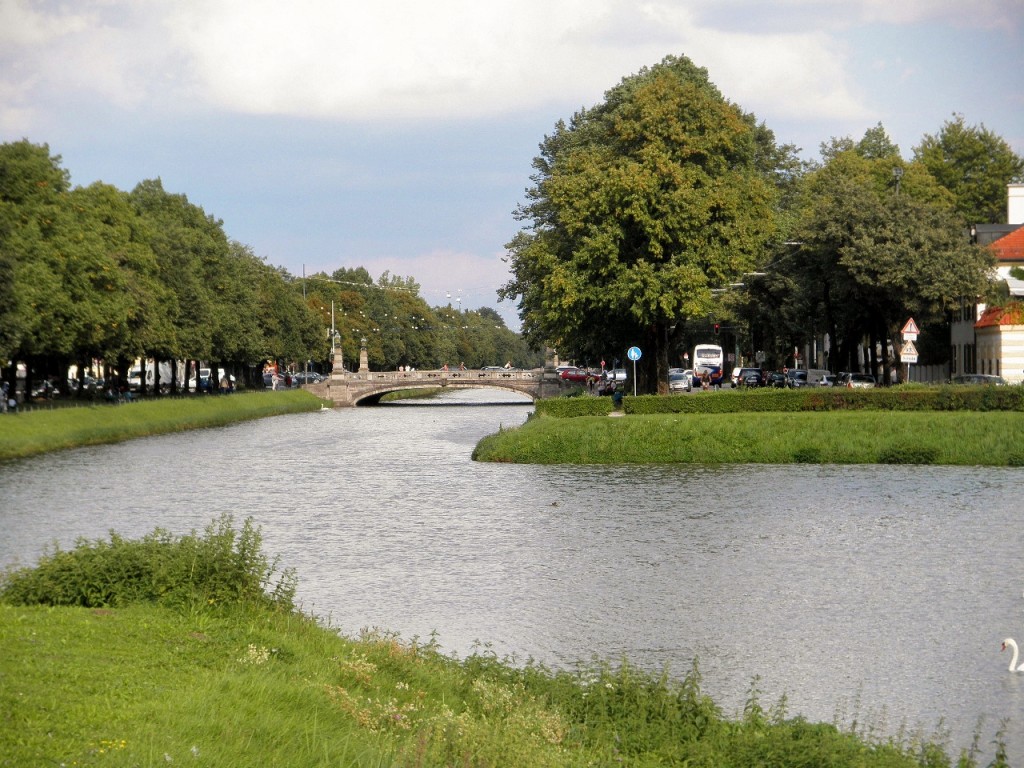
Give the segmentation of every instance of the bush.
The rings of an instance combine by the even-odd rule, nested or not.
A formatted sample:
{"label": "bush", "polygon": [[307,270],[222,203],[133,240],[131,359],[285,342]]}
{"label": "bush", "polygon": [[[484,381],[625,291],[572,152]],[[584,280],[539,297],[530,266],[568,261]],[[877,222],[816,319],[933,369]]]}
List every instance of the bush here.
{"label": "bush", "polygon": [[549,416],[557,418],[571,418],[584,416],[607,415],[614,409],[611,397],[562,397],[536,401],[535,413],[539,416]]}
{"label": "bush", "polygon": [[272,585],[272,580],[277,570],[277,559],[272,562],[262,553],[262,537],[249,518],[238,533],[232,528],[232,516],[225,515],[208,525],[203,536],[192,533],[178,538],[159,528],[137,541],[127,540],[111,531],[110,541],[79,539],[71,552],[57,549],[41,558],[37,566],[6,572],[0,579],[0,600],[9,604],[97,607],[118,607],[138,602],[151,602],[169,605],[214,605],[232,603],[292,608],[296,585],[293,570],[285,570]]}
{"label": "bush", "polygon": [[625,400],[625,410],[628,414],[778,412],[868,410],[903,411],[1024,411],[1024,387],[964,386],[925,387],[921,386],[896,386],[876,389],[815,388],[783,390],[765,388],[722,391],[713,393],[669,396],[645,395]]}

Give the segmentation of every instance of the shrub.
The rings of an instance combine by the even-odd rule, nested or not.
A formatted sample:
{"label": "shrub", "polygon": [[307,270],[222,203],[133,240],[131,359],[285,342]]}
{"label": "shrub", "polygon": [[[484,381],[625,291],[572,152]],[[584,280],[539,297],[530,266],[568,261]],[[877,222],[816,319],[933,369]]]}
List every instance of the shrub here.
{"label": "shrub", "polygon": [[669,396],[648,395],[630,398],[625,401],[625,411],[629,414],[777,412],[868,410],[900,411],[1024,411],[1024,387],[962,386],[923,387],[919,385],[910,387],[901,386],[871,389],[819,388],[810,387],[796,390],[783,390],[764,388]]}
{"label": "shrub", "polygon": [[211,605],[234,603],[292,608],[296,585],[294,572],[289,569],[279,573],[276,583],[271,583],[277,571],[277,560],[269,561],[262,551],[262,536],[248,518],[239,533],[234,530],[231,515],[224,515],[208,525],[203,536],[193,533],[177,538],[160,528],[136,541],[125,539],[111,531],[110,541],[79,539],[71,551],[55,550],[41,558],[37,566],[6,572],[0,579],[0,600],[9,604],[114,607],[139,602],[153,602],[168,605]]}
{"label": "shrub", "polygon": [[612,399],[608,397],[562,397],[537,401],[535,411],[537,415],[549,416],[559,418],[571,418],[583,416],[608,415],[613,409]]}

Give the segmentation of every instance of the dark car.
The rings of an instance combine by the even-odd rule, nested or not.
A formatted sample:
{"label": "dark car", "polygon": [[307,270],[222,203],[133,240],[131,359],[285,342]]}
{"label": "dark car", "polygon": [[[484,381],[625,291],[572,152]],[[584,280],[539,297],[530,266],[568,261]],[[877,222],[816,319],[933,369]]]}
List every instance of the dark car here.
{"label": "dark car", "polygon": [[740,368],[734,380],[734,386],[741,387],[758,387],[762,386],[764,382],[761,370],[759,368],[748,367],[744,368]]}
{"label": "dark car", "polygon": [[955,376],[951,379],[951,383],[961,385],[991,385],[1000,386],[1008,384],[1001,376],[980,374],[963,374]]}
{"label": "dark car", "polygon": [[772,371],[767,374],[764,385],[765,386],[773,388],[786,388],[787,384],[787,379],[786,375],[778,371]]}
{"label": "dark car", "polygon": [[320,382],[324,379],[319,373],[313,372],[301,372],[294,374],[293,381],[296,385],[315,384]]}

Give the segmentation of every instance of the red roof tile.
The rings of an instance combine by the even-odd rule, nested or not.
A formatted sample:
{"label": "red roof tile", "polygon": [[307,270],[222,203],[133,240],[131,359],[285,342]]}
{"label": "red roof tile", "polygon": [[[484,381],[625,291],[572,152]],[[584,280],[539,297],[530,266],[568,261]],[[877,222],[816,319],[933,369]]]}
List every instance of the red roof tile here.
{"label": "red roof tile", "polygon": [[974,325],[975,329],[987,327],[993,327],[1007,325],[1024,325],[1024,302],[1014,302],[1004,307],[987,307],[982,315]]}
{"label": "red roof tile", "polygon": [[991,243],[989,247],[994,252],[997,262],[1024,262],[1024,226],[1023,226]]}

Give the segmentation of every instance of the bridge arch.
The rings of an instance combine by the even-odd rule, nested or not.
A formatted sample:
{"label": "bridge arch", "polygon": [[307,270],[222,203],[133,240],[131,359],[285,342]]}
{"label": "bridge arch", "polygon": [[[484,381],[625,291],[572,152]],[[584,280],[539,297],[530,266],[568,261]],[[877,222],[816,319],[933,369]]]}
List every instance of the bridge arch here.
{"label": "bridge arch", "polygon": [[528,396],[533,400],[559,395],[564,383],[553,370],[538,369],[530,370],[502,370],[412,371],[341,373],[335,372],[325,381],[307,388],[324,399],[332,401],[336,407],[349,407],[378,400],[386,393],[403,390],[428,388],[477,389],[485,388],[512,391]]}

